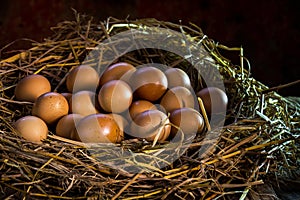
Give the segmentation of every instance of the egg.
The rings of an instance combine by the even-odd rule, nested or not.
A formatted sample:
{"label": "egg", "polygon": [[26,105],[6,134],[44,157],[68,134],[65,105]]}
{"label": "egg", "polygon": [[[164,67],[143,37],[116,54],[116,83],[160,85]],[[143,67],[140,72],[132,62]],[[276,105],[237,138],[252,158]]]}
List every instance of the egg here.
{"label": "egg", "polygon": [[124,132],[126,131],[129,124],[125,117],[123,117],[123,116],[119,114],[110,113],[108,114],[107,115],[112,117],[117,124],[121,131],[120,134],[120,140],[116,141],[119,142],[124,139]]}
{"label": "egg", "polygon": [[128,109],[132,102],[132,91],[129,85],[123,81],[121,80],[113,80],[104,84],[101,88],[98,95],[98,98],[101,108],[107,112],[120,113]]}
{"label": "egg", "polygon": [[189,76],[181,69],[177,68],[169,68],[164,72],[167,78],[168,82],[168,87],[171,88],[178,86],[180,86],[185,87],[189,89],[191,88],[191,84]]}
{"label": "egg", "polygon": [[160,105],[167,111],[165,112],[170,112],[176,109],[185,107],[194,108],[195,102],[195,95],[188,89],[184,87],[180,86],[176,86],[167,91],[162,98],[160,102]]}
{"label": "egg", "polygon": [[66,92],[65,93],[61,93],[66,99],[68,102],[69,102],[72,96],[72,93]]}
{"label": "egg", "polygon": [[121,62],[114,64],[110,66],[105,70],[101,76],[100,80],[100,84],[101,86],[108,82],[112,80],[118,80],[122,78],[128,71],[132,71],[133,72],[135,71],[135,67],[132,65],[128,63],[124,62]]}
{"label": "egg", "polygon": [[41,119],[35,116],[26,116],[17,120],[14,124],[18,134],[22,137],[28,141],[36,143],[41,143],[42,141],[43,140],[47,138],[48,132],[48,128],[45,122]]}
{"label": "egg", "polygon": [[94,92],[90,91],[79,91],[74,94],[73,94],[71,99],[70,100],[70,109],[71,113],[74,113],[79,114],[83,116],[87,116],[87,115],[99,113],[100,108],[99,108],[97,96]]}
{"label": "egg", "polygon": [[136,100],[138,101],[134,101],[129,108],[129,114],[130,119],[134,119],[136,115],[147,110],[156,110],[157,108],[154,104],[149,101],[145,100]]}
{"label": "egg", "polygon": [[74,135],[77,135],[79,141],[81,141],[85,143],[115,143],[121,141],[123,134],[121,130],[116,122],[113,117],[108,115],[109,114],[93,114],[88,116],[87,116],[80,120],[76,128],[74,129],[75,133]]}
{"label": "egg", "polygon": [[75,127],[75,125],[79,123],[79,122],[83,117],[82,115],[78,114],[70,114],[66,115],[59,120],[56,126],[56,135],[66,138],[71,139],[71,134],[73,130]]}
{"label": "egg", "polygon": [[47,124],[52,125],[56,123],[60,118],[68,114],[69,108],[68,102],[64,96],[58,93],[54,92],[48,92],[38,97],[36,101],[33,106],[32,113],[32,115],[37,116],[44,120]]}
{"label": "egg", "polygon": [[142,138],[143,138],[149,141],[154,141],[155,137],[159,137],[157,141],[165,141],[169,136],[171,128],[167,115],[162,112],[158,110],[148,110],[138,114],[131,123],[130,130],[130,135],[135,137]]}
{"label": "egg", "polygon": [[216,87],[207,87],[197,92],[197,96],[200,97],[203,102],[203,104],[208,115],[217,114],[222,114],[226,113],[226,110],[228,102],[228,98],[225,92],[222,90]]}
{"label": "egg", "polygon": [[125,72],[119,80],[121,80],[125,82],[130,85],[130,82],[131,78],[136,70],[136,68],[130,70],[126,72]]}
{"label": "egg", "polygon": [[66,78],[66,85],[69,92],[74,92],[74,93],[78,91],[85,90],[95,91],[98,86],[99,82],[99,75],[97,71],[92,67],[88,65],[81,65],[72,69]]}
{"label": "egg", "polygon": [[[182,108],[174,110],[169,116],[170,122],[176,126],[172,126],[171,131],[171,138],[177,137],[180,138],[181,134],[180,129],[181,130],[186,138],[194,137],[197,133],[201,133],[203,131],[204,127],[204,120],[202,116],[197,110],[190,108]],[[180,130],[178,128],[175,128],[179,126]]]}
{"label": "egg", "polygon": [[150,67],[142,67],[137,69],[133,74],[130,81],[134,94],[137,98],[146,100],[151,101],[155,101],[157,100],[164,94],[168,87],[168,83],[167,78],[163,72],[161,70],[154,67],[148,66]]}
{"label": "egg", "polygon": [[41,95],[43,94],[51,91],[51,86],[49,81],[48,80],[48,79],[41,75],[35,74],[34,74],[26,77],[19,81],[15,89],[15,95],[17,100],[33,102]]}

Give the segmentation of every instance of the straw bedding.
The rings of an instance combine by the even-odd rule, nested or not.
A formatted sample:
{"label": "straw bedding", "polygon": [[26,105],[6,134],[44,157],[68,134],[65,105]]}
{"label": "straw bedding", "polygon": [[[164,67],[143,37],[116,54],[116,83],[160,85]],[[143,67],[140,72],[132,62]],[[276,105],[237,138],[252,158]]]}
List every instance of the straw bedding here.
{"label": "straw bedding", "polygon": [[[299,156],[300,114],[300,99],[295,97],[285,98],[276,93],[276,88],[269,88],[251,77],[250,62],[244,57],[242,48],[231,48],[221,45],[208,37],[196,26],[192,24],[188,26],[158,21],[154,19],[124,20],[109,18],[103,22],[95,22],[92,18],[76,13],[74,21],[65,21],[52,28],[53,36],[41,43],[33,42],[31,48],[6,59],[0,60],[0,111],[0,169],[1,173],[0,190],[0,199],[134,199],[254,199],[263,198],[268,199],[284,198],[287,184],[299,186],[298,172],[300,161]],[[191,145],[181,144],[176,148],[176,152],[182,154],[175,162],[168,162],[167,157],[173,149],[165,143],[153,145],[142,140],[132,139],[117,145],[118,148],[130,153],[117,152],[108,144],[101,144],[88,148],[79,142],[72,141],[57,137],[51,130],[47,139],[41,144],[30,143],[17,136],[13,124],[18,118],[30,114],[32,103],[16,101],[13,92],[18,81],[27,75],[35,73],[43,75],[52,81],[53,91],[62,92],[66,90],[64,83],[66,75],[71,68],[85,62],[93,63],[93,60],[84,60],[90,51],[106,39],[123,31],[138,29],[146,33],[149,27],[159,27],[177,31],[185,35],[186,42],[197,42],[198,46],[187,46],[193,53],[192,61],[201,61],[209,67],[218,69],[222,76],[229,102],[225,125],[217,129],[207,130],[207,134],[214,133],[220,136],[216,138],[204,139],[203,135],[195,138]],[[125,61],[135,65],[156,62],[183,69],[190,77],[195,91],[205,84],[188,60],[169,52],[158,49],[141,49],[124,55],[114,61]],[[241,63],[236,66],[218,52],[221,51],[234,51],[241,59]],[[104,165],[100,159],[111,159],[110,164],[121,167],[118,169]],[[134,167],[139,173],[126,172],[127,167]],[[165,163],[162,169],[152,162]]]}

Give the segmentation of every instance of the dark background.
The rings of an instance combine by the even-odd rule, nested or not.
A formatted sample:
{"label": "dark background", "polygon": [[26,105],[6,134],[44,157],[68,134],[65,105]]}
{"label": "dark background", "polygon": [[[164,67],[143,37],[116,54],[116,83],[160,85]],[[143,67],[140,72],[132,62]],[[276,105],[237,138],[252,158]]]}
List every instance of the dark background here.
{"label": "dark background", "polygon": [[[191,22],[201,27],[204,33],[214,40],[222,44],[232,47],[244,46],[244,55],[251,61],[252,73],[253,77],[258,80],[271,87],[291,82],[300,79],[300,72],[298,51],[300,43],[299,34],[299,14],[300,8],[295,1],[291,0],[287,1],[263,0],[246,1],[240,0],[189,0],[185,1],[167,0],[162,1],[142,0],[112,1],[94,0],[5,0],[0,2],[0,49],[12,41],[17,40],[12,47],[14,49],[27,49],[31,43],[16,39],[27,38],[40,41],[51,35],[50,27],[54,26],[59,22],[65,20],[74,20],[74,15],[71,8],[76,9],[80,13],[91,15],[98,20],[104,20],[110,16],[123,19],[129,16],[130,19],[149,17],[153,17],[159,20],[165,20],[177,23],[181,20],[183,24],[187,24]],[[279,93],[284,96],[292,95],[295,96],[300,96],[300,84],[280,90]],[[234,54],[238,59],[238,51]],[[2,51],[0,57],[5,56]]]}

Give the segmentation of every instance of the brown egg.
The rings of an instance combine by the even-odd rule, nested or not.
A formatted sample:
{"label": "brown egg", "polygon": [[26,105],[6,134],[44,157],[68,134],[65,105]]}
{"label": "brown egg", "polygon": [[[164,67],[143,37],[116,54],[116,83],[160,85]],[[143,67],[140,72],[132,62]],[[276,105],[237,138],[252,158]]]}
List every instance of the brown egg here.
{"label": "brown egg", "polygon": [[134,117],[138,114],[147,110],[157,110],[157,108],[154,104],[149,101],[145,100],[138,100],[134,102],[133,102],[129,108],[130,119],[134,119]]}
{"label": "brown egg", "polygon": [[26,116],[17,120],[14,125],[19,135],[21,136],[28,141],[37,143],[41,143],[41,141],[47,138],[48,130],[48,128],[45,122],[41,119],[35,116]]}
{"label": "brown egg", "polygon": [[177,68],[167,68],[169,69],[165,70],[165,74],[167,78],[168,82],[168,87],[171,88],[178,86],[180,86],[185,87],[189,89],[191,88],[191,84],[189,76],[181,69]]}
{"label": "brown egg", "polygon": [[123,140],[124,138],[124,133],[127,128],[129,124],[127,120],[122,115],[110,113],[111,114],[106,114],[110,116],[111,116],[118,125],[118,126],[120,129],[121,130],[119,140],[116,142],[119,142]]}
{"label": "brown egg", "polygon": [[171,137],[176,137],[174,136],[180,137],[181,133],[180,130],[184,133],[185,138],[188,138],[202,132],[204,128],[204,121],[202,116],[197,110],[190,108],[182,108],[175,110],[171,113],[169,118],[171,123],[176,126],[181,128],[179,131],[177,127],[172,126],[171,131]]}
{"label": "brown egg", "polygon": [[52,125],[56,123],[60,118],[68,114],[69,108],[68,102],[64,96],[58,93],[54,92],[48,92],[38,97],[36,101],[33,106],[32,113],[34,115],[39,117],[44,120],[47,124]]}
{"label": "brown egg", "polygon": [[129,135],[140,138],[144,138],[149,141],[154,141],[156,136],[159,134],[158,139],[158,141],[162,141],[166,140],[169,136],[171,128],[167,115],[162,112],[158,110],[148,110],[138,114],[131,123]]}
{"label": "brown egg", "polygon": [[87,116],[80,120],[76,128],[74,129],[79,140],[85,143],[115,143],[121,140],[121,138],[123,134],[118,125],[112,117],[106,114],[95,114]]}
{"label": "brown egg", "polygon": [[173,110],[185,107],[194,108],[195,101],[194,100],[195,97],[190,90],[184,87],[180,86],[176,86],[167,91],[162,98],[160,104],[166,111],[167,112],[172,112]]}
{"label": "brown egg", "polygon": [[122,77],[129,71],[134,70],[135,72],[135,67],[132,65],[128,63],[124,62],[121,62],[114,64],[110,66],[105,70],[100,79],[100,84],[101,86],[108,82],[112,80],[118,80]]}
{"label": "brown egg", "polygon": [[136,70],[136,68],[132,69],[124,73],[123,76],[118,80],[121,80],[125,82],[130,85],[130,81],[132,76]]}
{"label": "brown egg", "polygon": [[113,80],[104,84],[101,88],[98,95],[98,99],[102,109],[108,112],[119,113],[120,113],[128,109],[130,105],[132,102],[132,91],[129,85],[123,81],[119,80]]}
{"label": "brown egg", "polygon": [[137,69],[130,79],[131,83],[134,93],[135,96],[140,99],[143,99],[151,101],[155,101],[159,99],[165,92],[168,87],[168,83],[167,78],[164,73],[160,70],[154,67],[142,67],[138,69]]}
{"label": "brown egg", "polygon": [[73,130],[74,129],[76,124],[83,118],[83,116],[79,114],[68,114],[70,115],[66,115],[59,120],[56,126],[56,135],[66,138],[71,139],[71,134]]}
{"label": "brown egg", "polygon": [[30,75],[20,80],[15,89],[15,93],[16,97],[17,100],[33,102],[41,95],[43,94],[51,91],[51,86],[49,81],[48,80],[48,79],[41,75],[33,74],[35,75]]}
{"label": "brown egg", "polygon": [[99,108],[96,94],[94,92],[90,91],[79,91],[72,95],[72,97],[70,100],[70,109],[72,113],[74,113],[79,114],[83,116],[87,116],[87,115],[99,113]]}
{"label": "brown egg", "polygon": [[72,93],[75,92],[83,90],[86,90],[95,91],[98,86],[99,80],[99,75],[97,71],[92,67],[88,65],[81,65],[72,69],[68,75],[66,79],[66,84],[68,91]]}
{"label": "brown egg", "polygon": [[61,93],[66,99],[69,103],[72,96],[72,93],[66,93],[68,92],[64,93]]}
{"label": "brown egg", "polygon": [[214,87],[209,87],[201,90],[197,93],[197,96],[201,98],[203,102],[205,109],[208,115],[217,114],[225,114],[228,102],[228,99],[226,93],[222,90],[218,88]]}

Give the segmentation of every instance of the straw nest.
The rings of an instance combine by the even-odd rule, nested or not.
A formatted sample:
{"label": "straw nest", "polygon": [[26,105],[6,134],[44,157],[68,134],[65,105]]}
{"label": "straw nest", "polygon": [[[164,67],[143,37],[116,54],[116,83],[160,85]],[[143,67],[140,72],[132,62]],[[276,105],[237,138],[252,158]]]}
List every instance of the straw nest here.
{"label": "straw nest", "polygon": [[[296,98],[283,98],[273,90],[251,77],[250,72],[250,64],[243,54],[242,48],[229,48],[215,42],[203,34],[200,28],[192,24],[188,26],[158,21],[154,19],[128,20],[118,20],[110,17],[104,22],[95,22],[90,17],[77,14],[74,21],[65,21],[52,28],[54,35],[41,43],[33,42],[32,47],[0,62],[0,110],[0,168],[1,172],[0,193],[1,199],[118,199],[238,199],[250,199],[258,196],[259,186],[271,180],[282,177],[292,179],[299,167],[300,101]],[[209,67],[218,69],[223,78],[229,101],[225,125],[217,129],[206,130],[208,134],[216,133],[219,137],[206,139],[202,136],[196,137],[191,144],[179,144],[175,151],[165,143],[153,145],[142,140],[127,140],[116,146],[129,154],[114,151],[111,145],[99,144],[95,147],[89,148],[79,142],[75,142],[57,137],[50,131],[48,138],[41,144],[30,143],[17,136],[12,123],[21,117],[30,114],[32,103],[16,101],[13,93],[17,82],[27,75],[35,73],[44,75],[51,81],[54,91],[65,91],[64,83],[66,75],[71,68],[82,63],[90,51],[110,37],[127,30],[142,30],[145,34],[149,28],[159,27],[174,30],[184,35],[185,41],[166,41],[172,45],[183,46],[190,51],[192,56],[183,57],[158,49],[140,49],[122,56],[114,61],[124,61],[137,65],[154,62],[180,68],[186,71],[190,77],[195,90],[199,89],[204,82],[190,63],[206,63]],[[241,60],[240,65],[234,65],[219,53],[220,49],[224,51],[234,51]],[[163,159],[169,156],[171,151],[181,153],[179,158],[172,162]],[[111,155],[111,163],[119,168],[113,168],[101,162],[101,158],[106,158]],[[139,173],[131,173],[125,170],[127,165],[139,169]],[[167,163],[162,168],[152,163]],[[93,63],[92,59],[86,62]]]}

